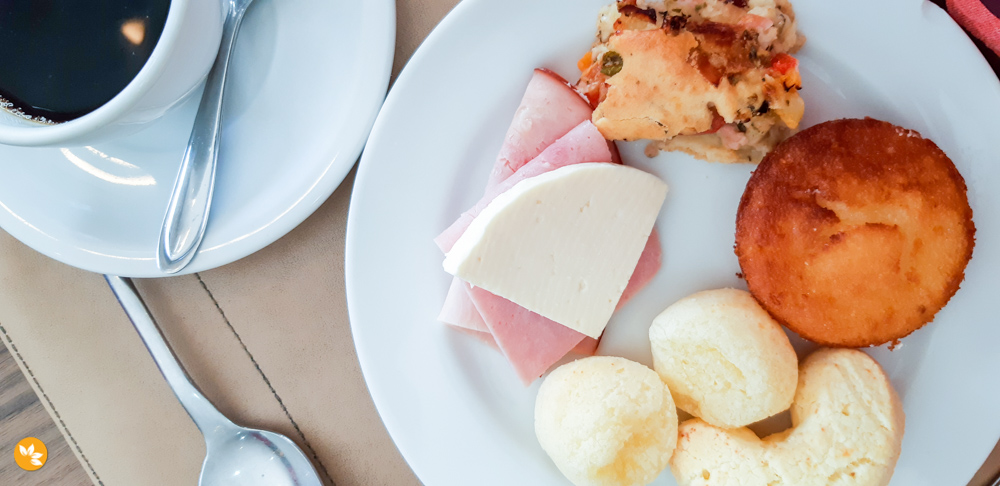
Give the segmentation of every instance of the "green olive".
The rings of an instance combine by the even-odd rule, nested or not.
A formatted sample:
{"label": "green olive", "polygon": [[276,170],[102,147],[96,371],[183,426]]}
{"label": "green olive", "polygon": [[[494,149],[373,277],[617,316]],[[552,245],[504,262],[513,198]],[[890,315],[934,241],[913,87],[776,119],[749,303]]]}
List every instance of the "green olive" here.
{"label": "green olive", "polygon": [[608,51],[602,56],[601,65],[601,73],[609,77],[614,75],[621,71],[623,64],[623,60],[620,54],[614,51]]}

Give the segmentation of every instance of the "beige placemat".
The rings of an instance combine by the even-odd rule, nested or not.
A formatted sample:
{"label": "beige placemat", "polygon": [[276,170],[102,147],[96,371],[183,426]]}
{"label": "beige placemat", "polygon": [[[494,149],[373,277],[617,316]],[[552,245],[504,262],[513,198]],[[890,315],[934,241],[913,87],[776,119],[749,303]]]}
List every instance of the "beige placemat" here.
{"label": "beige placemat", "polygon": [[[317,460],[326,483],[342,485],[415,485],[419,483],[396,450],[379,419],[365,387],[353,347],[347,317],[343,283],[344,235],[353,172],[332,197],[309,219],[275,244],[239,262],[197,275],[136,282],[170,342],[200,388],[226,414],[243,424],[275,430],[290,436]],[[195,485],[204,453],[203,439],[170,392],[100,275],[73,269],[36,253],[0,232],[0,335],[96,485]],[[397,6],[397,45],[393,72],[397,74],[417,45],[458,0],[399,0]],[[999,455],[991,469],[1000,467]]]}

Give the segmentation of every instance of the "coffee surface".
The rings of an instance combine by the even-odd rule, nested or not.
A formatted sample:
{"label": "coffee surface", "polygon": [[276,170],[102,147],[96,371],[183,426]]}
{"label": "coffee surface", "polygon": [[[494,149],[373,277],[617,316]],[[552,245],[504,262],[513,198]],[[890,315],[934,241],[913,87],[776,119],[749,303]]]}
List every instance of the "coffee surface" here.
{"label": "coffee surface", "polygon": [[96,109],[110,100],[126,87],[146,63],[162,33],[171,0],[0,0],[0,99],[6,109],[40,121],[59,122],[75,119]]}

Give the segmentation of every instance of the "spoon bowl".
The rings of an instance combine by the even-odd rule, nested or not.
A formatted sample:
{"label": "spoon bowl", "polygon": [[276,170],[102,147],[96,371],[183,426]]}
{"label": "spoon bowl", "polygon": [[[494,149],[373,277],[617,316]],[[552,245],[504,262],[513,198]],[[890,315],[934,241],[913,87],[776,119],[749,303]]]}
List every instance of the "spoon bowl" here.
{"label": "spoon bowl", "polygon": [[157,366],[185,410],[205,437],[207,453],[202,468],[199,486],[322,486],[321,482],[314,467],[302,450],[290,439],[277,433],[237,426],[214,407],[193,383],[170,348],[130,279],[105,274],[105,279],[140,336]]}
{"label": "spoon bowl", "polygon": [[289,439],[282,435],[267,431],[234,426],[221,428],[206,434],[207,453],[203,466],[199,482],[203,485],[234,486],[289,486],[321,484],[313,468],[300,449]]}

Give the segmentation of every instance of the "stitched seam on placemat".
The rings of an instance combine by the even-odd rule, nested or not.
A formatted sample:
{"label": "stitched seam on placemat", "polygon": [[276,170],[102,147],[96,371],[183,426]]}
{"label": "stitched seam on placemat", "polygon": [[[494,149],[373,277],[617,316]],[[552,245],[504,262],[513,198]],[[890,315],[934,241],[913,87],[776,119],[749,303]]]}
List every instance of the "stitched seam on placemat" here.
{"label": "stitched seam on placemat", "polygon": [[252,364],[263,379],[268,388],[278,403],[281,409],[290,422],[304,444],[309,450],[309,452],[324,476],[332,486],[336,486],[332,478],[300,428],[289,412],[287,408],[267,377],[231,323],[211,291],[208,288],[206,284],[202,279],[199,272],[194,274],[218,311],[224,321],[236,338],[238,342],[250,359]]}
{"label": "stitched seam on placemat", "polygon": [[96,471],[92,466],[76,440],[71,433],[52,402],[44,391],[31,369],[21,355],[16,346],[4,327],[0,324],[0,330],[13,351],[16,358],[24,367],[33,383],[41,393],[43,398],[53,412],[58,423],[77,451],[87,467],[100,486],[104,485]]}

